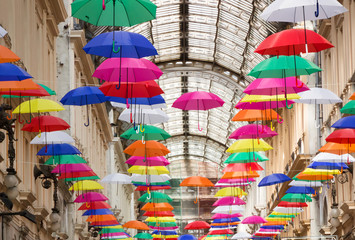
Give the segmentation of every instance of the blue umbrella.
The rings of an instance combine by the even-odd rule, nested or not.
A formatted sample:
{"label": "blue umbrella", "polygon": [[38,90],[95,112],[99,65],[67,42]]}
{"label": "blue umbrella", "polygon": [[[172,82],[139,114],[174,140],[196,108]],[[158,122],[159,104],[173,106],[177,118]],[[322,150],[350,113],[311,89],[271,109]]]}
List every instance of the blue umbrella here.
{"label": "blue umbrella", "polygon": [[235,218],[226,218],[214,219],[212,223],[221,223],[236,222],[241,220],[237,217],[233,217]]}
{"label": "blue umbrella", "polygon": [[19,81],[31,78],[33,77],[26,72],[26,71],[19,67],[13,64],[9,63],[4,63],[0,64],[0,81]]}
{"label": "blue umbrella", "polygon": [[74,146],[69,144],[63,143],[65,144],[52,144],[44,147],[36,154],[39,156],[46,156],[65,155],[70,155],[81,154],[81,152]]}
{"label": "blue umbrella", "polygon": [[161,235],[177,235],[177,232],[175,231],[164,231],[154,230],[152,234]]}
{"label": "blue umbrella", "polygon": [[347,116],[349,117],[345,117],[340,119],[334,123],[331,127],[334,128],[350,128],[355,129],[355,116]]}
{"label": "blue umbrella", "polygon": [[286,192],[287,193],[293,193],[310,194],[315,194],[315,190],[311,187],[301,186],[293,186],[289,188]]}
{"label": "blue umbrella", "polygon": [[136,33],[121,31],[111,32],[103,33],[97,36],[90,41],[83,49],[87,54],[91,54],[105,57],[110,58],[120,57],[123,58],[139,58],[156,55],[158,54],[156,50],[149,40],[142,35]]}
{"label": "blue umbrella", "polygon": [[91,104],[96,104],[106,102],[107,100],[106,96],[104,95],[98,87],[83,86],[72,90],[67,93],[60,101],[63,105],[72,105],[81,106],[86,105],[87,107],[87,114],[88,124],[84,123],[85,127],[89,126],[90,121],[89,120],[89,110],[88,105]]}
{"label": "blue umbrella", "polygon": [[111,210],[107,209],[92,209],[85,211],[82,216],[98,215],[113,215],[113,212]]}
{"label": "blue umbrella", "polygon": [[165,104],[165,100],[164,99],[161,95],[158,95],[151,98],[129,98],[128,100],[126,98],[114,97],[107,97],[107,101],[115,102],[123,104],[127,104],[127,100],[130,105],[134,104],[141,105],[148,105],[153,106],[151,105]]}
{"label": "blue umbrella", "polygon": [[313,162],[306,168],[319,169],[325,169],[330,170],[337,169],[339,170],[344,169],[348,169],[349,167],[344,163],[326,162]]}
{"label": "blue umbrella", "polygon": [[277,174],[272,174],[267,176],[262,179],[258,185],[258,187],[267,186],[268,186],[285,182],[289,181],[293,180],[292,179],[288,177],[288,176],[284,174],[276,173]]}
{"label": "blue umbrella", "polygon": [[188,234],[184,235],[182,235],[178,237],[178,240],[196,240],[197,238],[195,236]]}
{"label": "blue umbrella", "polygon": [[262,226],[259,228],[268,229],[273,229],[271,230],[282,229],[283,231],[284,227],[283,225],[273,225],[271,226]]}

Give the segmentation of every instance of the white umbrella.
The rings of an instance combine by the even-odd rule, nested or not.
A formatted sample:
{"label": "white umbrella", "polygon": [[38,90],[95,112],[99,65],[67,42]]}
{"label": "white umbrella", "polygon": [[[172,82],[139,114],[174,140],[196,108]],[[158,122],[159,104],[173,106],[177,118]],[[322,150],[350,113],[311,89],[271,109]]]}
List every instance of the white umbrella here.
{"label": "white umbrella", "polygon": [[302,208],[282,207],[275,207],[273,210],[274,212],[281,213],[291,214],[292,213],[300,213],[304,211]]}
{"label": "white umbrella", "polygon": [[234,234],[231,239],[248,239],[252,238],[252,235],[248,233],[244,232],[239,232],[235,234]]}
{"label": "white umbrella", "polygon": [[302,98],[297,99],[293,100],[297,103],[310,104],[333,104],[342,102],[342,100],[335,94],[329,90],[324,88],[310,88],[310,90],[308,91],[298,93],[298,95]]}
{"label": "white umbrella", "polygon": [[149,183],[161,182],[165,182],[171,179],[171,178],[168,174],[154,175],[145,175],[133,174],[131,178],[132,181],[137,182],[146,182],[148,179]]}
{"label": "white umbrella", "polygon": [[282,234],[280,232],[276,231],[265,232],[261,232],[257,231],[256,233],[268,234],[272,234],[277,235]]}
{"label": "white umbrella", "polygon": [[119,120],[129,122],[131,122],[131,111],[133,111],[132,114],[133,121],[137,124],[142,124],[140,123],[147,124],[156,124],[160,123],[167,122],[169,118],[167,114],[161,110],[159,109],[143,109],[138,112],[135,113],[133,109],[126,109],[119,115]]}
{"label": "white umbrella", "polygon": [[241,207],[236,205],[232,205],[230,206],[219,206],[215,208],[212,212],[213,213],[229,214],[242,213],[244,210],[245,209]]}
{"label": "white umbrella", "polygon": [[103,183],[108,183],[125,184],[131,184],[131,177],[127,175],[118,173],[114,173],[106,176],[100,181]]}
{"label": "white umbrella", "polygon": [[[276,0],[267,7],[260,16],[263,19],[267,21],[284,22],[299,22],[309,20],[315,20],[326,19],[334,16],[349,11],[336,0]],[[319,4],[317,7],[317,3]]]}
{"label": "white umbrella", "polygon": [[355,158],[349,154],[345,154],[341,155],[333,154],[331,153],[321,152],[314,157],[311,162],[327,162],[340,163],[355,162]]}
{"label": "white umbrella", "polygon": [[42,133],[37,135],[30,143],[31,144],[59,144],[66,143],[70,144],[75,142],[75,141],[70,135],[65,132],[61,131],[55,131],[51,132],[42,132]]}
{"label": "white umbrella", "polygon": [[[135,104],[136,105],[131,105],[129,106],[135,108],[140,109],[159,109],[168,107],[165,105],[167,104],[161,103],[163,104],[146,105],[141,105]],[[111,102],[111,105],[116,108],[127,108],[127,105],[122,103],[115,102]]]}
{"label": "white umbrella", "polygon": [[291,186],[299,186],[314,187],[321,187],[322,185],[322,183],[317,181],[296,181],[294,180],[290,183],[288,184]]}
{"label": "white umbrella", "polygon": [[0,26],[0,38],[2,38],[8,33],[5,29]]}

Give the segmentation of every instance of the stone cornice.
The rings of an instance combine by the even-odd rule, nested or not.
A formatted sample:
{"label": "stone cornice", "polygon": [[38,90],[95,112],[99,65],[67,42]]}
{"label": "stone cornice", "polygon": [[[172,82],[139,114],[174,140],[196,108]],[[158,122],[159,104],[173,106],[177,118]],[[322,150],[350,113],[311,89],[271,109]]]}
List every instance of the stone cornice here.
{"label": "stone cornice", "polygon": [[24,209],[26,209],[28,206],[32,206],[33,202],[37,200],[37,199],[31,191],[20,191],[19,195],[19,199],[21,204]]}

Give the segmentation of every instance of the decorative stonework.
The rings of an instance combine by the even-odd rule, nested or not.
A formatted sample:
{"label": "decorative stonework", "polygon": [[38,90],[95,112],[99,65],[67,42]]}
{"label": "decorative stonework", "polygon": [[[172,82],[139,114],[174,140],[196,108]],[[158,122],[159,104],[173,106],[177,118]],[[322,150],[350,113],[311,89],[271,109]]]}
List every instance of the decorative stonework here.
{"label": "decorative stonework", "polygon": [[35,211],[34,212],[35,217],[36,215],[36,220],[40,222],[40,221],[44,221],[47,216],[49,215],[49,211],[46,208],[42,207],[34,207]]}
{"label": "decorative stonework", "polygon": [[37,199],[31,191],[20,191],[19,196],[19,200],[24,209],[28,208],[27,207],[32,205],[34,201],[38,200]]}

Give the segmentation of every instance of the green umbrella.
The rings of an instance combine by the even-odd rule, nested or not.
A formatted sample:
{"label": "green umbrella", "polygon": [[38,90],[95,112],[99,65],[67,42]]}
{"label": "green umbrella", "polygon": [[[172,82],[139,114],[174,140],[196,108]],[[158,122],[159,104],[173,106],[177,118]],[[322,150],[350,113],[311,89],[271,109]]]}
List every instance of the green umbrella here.
{"label": "green umbrella", "polygon": [[341,113],[346,114],[355,114],[355,101],[350,101],[342,107],[340,111]]}
{"label": "green umbrella", "polygon": [[141,126],[138,133],[133,129],[135,128],[131,128],[124,132],[120,137],[131,140],[164,140],[171,137],[171,135],[169,134],[164,130],[160,128],[154,126],[148,125],[144,125],[146,126]]}
{"label": "green umbrella", "polygon": [[289,193],[287,194],[281,198],[282,201],[293,202],[312,202],[311,196],[310,198],[309,196],[305,194],[301,194],[295,193],[296,194]]}
{"label": "green umbrella", "polygon": [[[164,181],[166,182],[157,182],[149,183],[150,186],[155,186],[166,185],[170,185],[170,182],[168,181]],[[142,185],[146,185],[146,182],[140,182],[132,181],[132,184]]]}
{"label": "green umbrella", "polygon": [[103,0],[76,0],[71,4],[72,12],[72,16],[97,26],[131,26],[152,20],[156,18],[156,5],[148,0],[106,0],[103,7]]}
{"label": "green umbrella", "polygon": [[[248,75],[257,78],[284,78],[294,76],[305,75],[309,75],[323,70],[312,62],[306,59],[296,56],[279,56],[277,57],[273,57],[265,60],[260,63],[254,67]],[[296,58],[296,63],[295,61]]]}
{"label": "green umbrella", "polygon": [[144,202],[148,203],[149,202],[159,203],[172,202],[172,199],[166,194],[159,192],[152,192],[149,194],[150,193],[146,193],[139,198],[138,201]]}
{"label": "green umbrella", "polygon": [[102,228],[99,233],[101,234],[114,233],[120,232],[124,232],[126,231],[122,228]]}
{"label": "green umbrella", "polygon": [[65,182],[74,181],[90,180],[94,180],[101,179],[97,176],[88,176],[86,177],[70,178],[65,178]]}
{"label": "green umbrella", "polygon": [[74,164],[83,163],[87,163],[83,158],[77,155],[55,155],[57,156],[53,156],[47,160],[44,164],[45,165],[49,165],[66,164]]}
{"label": "green umbrella", "polygon": [[[257,152],[241,152],[239,153],[235,153],[230,155],[230,156],[223,162],[227,164],[238,163],[243,163],[258,162],[262,162],[270,160],[264,155]],[[255,161],[254,159],[255,157]]]}
{"label": "green umbrella", "polygon": [[177,226],[176,222],[163,222],[159,223],[155,222],[148,222],[147,224],[148,226],[159,227],[157,226],[162,227],[175,227]]}
{"label": "green umbrella", "polygon": [[143,232],[141,233],[136,234],[133,238],[148,239],[153,239],[152,235],[148,233]]}
{"label": "green umbrella", "polygon": [[274,218],[294,218],[297,216],[293,215],[270,215],[267,217]]}
{"label": "green umbrella", "polygon": [[[50,93],[51,97],[52,95],[56,95],[56,92],[51,89],[45,85],[43,84],[39,84],[38,82],[38,86],[39,85],[45,89],[45,91],[47,91],[49,95]],[[3,98],[21,98],[34,97],[32,96],[23,96],[7,95],[2,95]]]}

